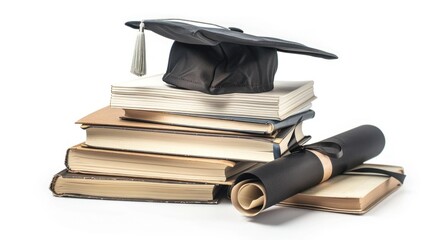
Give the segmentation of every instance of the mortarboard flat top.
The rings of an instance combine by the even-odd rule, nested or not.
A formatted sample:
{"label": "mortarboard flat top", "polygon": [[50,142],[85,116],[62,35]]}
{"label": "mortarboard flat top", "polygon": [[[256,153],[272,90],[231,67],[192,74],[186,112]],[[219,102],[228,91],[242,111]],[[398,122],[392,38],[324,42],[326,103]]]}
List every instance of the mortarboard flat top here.
{"label": "mortarboard flat top", "polygon": [[336,55],[306,46],[302,44],[275,38],[256,36],[244,33],[238,28],[225,28],[215,25],[207,26],[194,25],[192,21],[162,19],[158,20],[130,21],[125,24],[131,28],[138,29],[142,23],[143,28],[175,41],[171,49],[167,71],[162,80],[178,87],[199,91],[211,94],[221,94],[237,92],[252,93],[270,91],[273,87],[274,76],[278,66],[277,51],[306,55],[328,59],[337,59]]}

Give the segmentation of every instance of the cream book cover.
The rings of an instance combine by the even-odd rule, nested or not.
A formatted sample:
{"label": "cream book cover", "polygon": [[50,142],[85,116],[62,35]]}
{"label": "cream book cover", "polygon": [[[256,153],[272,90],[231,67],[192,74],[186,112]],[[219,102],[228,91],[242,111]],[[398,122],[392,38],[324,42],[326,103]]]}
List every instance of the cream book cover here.
{"label": "cream book cover", "polygon": [[[358,214],[364,214],[391,193],[400,187],[401,183],[394,178],[383,175],[370,173],[358,173],[349,172],[340,175],[296,195],[281,202],[280,205],[306,208],[343,213]],[[357,168],[364,167],[378,168],[399,173],[404,173],[403,168],[398,166],[375,164],[364,164]]]}

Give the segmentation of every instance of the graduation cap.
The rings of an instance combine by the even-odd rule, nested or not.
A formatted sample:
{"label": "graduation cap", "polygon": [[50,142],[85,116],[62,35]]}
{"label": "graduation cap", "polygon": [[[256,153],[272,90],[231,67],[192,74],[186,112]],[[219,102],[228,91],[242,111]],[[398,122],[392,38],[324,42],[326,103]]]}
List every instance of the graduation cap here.
{"label": "graduation cap", "polygon": [[181,88],[199,91],[210,94],[222,94],[238,92],[245,93],[257,93],[273,90],[274,76],[278,66],[277,51],[296,54],[300,54],[327,59],[337,59],[336,55],[306,46],[302,44],[275,38],[250,35],[237,28],[227,28],[212,24],[179,19],[161,19],[159,20],[129,21],[124,24],[140,31],[136,44],[131,72],[140,76],[146,74],[145,47],[144,30],[150,30],[164,37],[174,40],[170,53],[167,69],[162,81]]}

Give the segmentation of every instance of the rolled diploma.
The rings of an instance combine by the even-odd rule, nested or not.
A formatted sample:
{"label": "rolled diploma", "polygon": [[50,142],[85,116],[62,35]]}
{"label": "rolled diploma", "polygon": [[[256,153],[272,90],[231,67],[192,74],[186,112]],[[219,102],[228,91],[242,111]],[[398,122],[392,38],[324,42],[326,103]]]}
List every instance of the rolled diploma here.
{"label": "rolled diploma", "polygon": [[331,158],[321,151],[305,149],[279,158],[258,168],[250,170],[239,175],[231,192],[231,198],[233,206],[245,216],[255,216],[265,209],[279,202],[344,172],[360,165],[364,162],[378,155],[383,150],[385,143],[385,139],[383,134],[377,127],[369,125],[363,125],[319,142],[313,145],[321,143],[333,143],[337,144],[341,147],[343,154],[340,158]]}

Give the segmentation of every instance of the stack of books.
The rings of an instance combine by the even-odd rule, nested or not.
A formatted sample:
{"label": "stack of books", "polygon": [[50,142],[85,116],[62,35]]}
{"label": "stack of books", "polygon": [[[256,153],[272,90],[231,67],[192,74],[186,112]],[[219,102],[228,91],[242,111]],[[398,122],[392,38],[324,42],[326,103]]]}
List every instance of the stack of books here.
{"label": "stack of books", "polygon": [[315,113],[311,109],[311,102],[315,99],[312,81],[288,82],[276,81],[274,91],[253,94],[239,93],[220,95],[210,95],[195,91],[181,89],[167,85],[161,79],[163,75],[156,75],[112,86],[111,106],[100,109],[76,121],[86,133],[86,141],[68,149],[66,156],[66,169],[55,175],[51,184],[51,189],[55,196],[109,199],[198,203],[217,203],[228,187],[233,184],[235,176],[244,171],[275,159],[308,140],[302,129],[302,121],[313,118]]}
{"label": "stack of books", "polygon": [[[175,41],[172,45],[166,75],[144,76],[138,80],[112,85],[110,106],[98,110],[76,121],[86,133],[86,141],[67,149],[65,169],[54,176],[50,187],[55,196],[103,199],[111,199],[189,203],[217,203],[239,174],[290,153],[308,141],[309,137],[304,134],[302,127],[304,121],[315,117],[310,105],[315,98],[312,81],[273,81],[278,66],[277,51],[336,60],[336,55],[297,43],[269,37],[259,37],[248,34],[237,28],[226,28],[216,25],[177,19],[130,21],[126,25],[139,30],[133,59],[132,72],[139,76],[146,74],[144,29],[149,30]],[[355,213],[362,213],[399,186],[393,179],[385,176],[349,173],[329,180],[320,185],[282,201],[281,205]],[[304,179],[307,173],[296,168]],[[404,171],[399,167],[391,167],[398,172]],[[167,85],[164,81],[175,85]]]}

